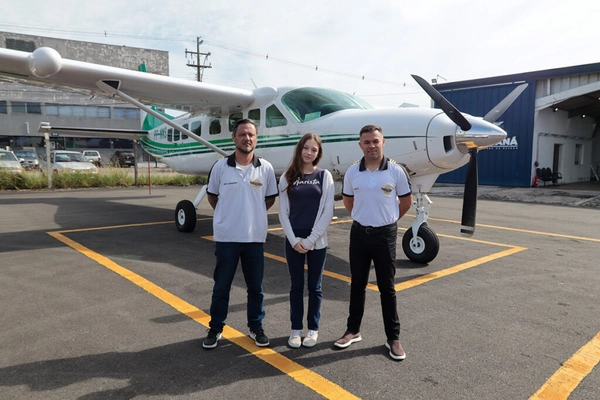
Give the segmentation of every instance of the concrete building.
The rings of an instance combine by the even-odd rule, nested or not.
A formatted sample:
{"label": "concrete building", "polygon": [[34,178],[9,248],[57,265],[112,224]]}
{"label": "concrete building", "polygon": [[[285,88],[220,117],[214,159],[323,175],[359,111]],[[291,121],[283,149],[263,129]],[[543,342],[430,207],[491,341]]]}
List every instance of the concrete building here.
{"label": "concrete building", "polygon": [[[37,147],[39,154],[43,152],[43,136],[37,132],[41,122],[48,122],[53,126],[123,129],[141,129],[140,110],[126,102],[100,98],[93,98],[89,95],[63,89],[58,90],[44,87],[0,81],[0,147],[9,146],[14,149],[26,146]],[[169,65],[168,52],[164,51],[44,37],[5,32],[0,32],[0,46],[11,49],[30,52],[40,47],[50,47],[55,49],[65,58],[123,68],[138,70],[142,63],[148,72],[165,75],[169,75]],[[56,136],[51,138],[52,147],[81,150],[86,149],[100,149],[102,156],[108,160],[116,148],[132,148],[133,144],[131,140],[68,138]]]}
{"label": "concrete building", "polygon": [[[499,120],[509,135],[504,142],[479,152],[479,183],[484,184],[506,186],[530,186],[534,184],[537,168],[548,168],[559,177],[557,183],[568,183],[597,180],[600,173],[600,79],[600,63],[569,67],[434,85],[447,99],[461,111],[476,116],[483,116],[516,87],[524,82],[529,86]],[[466,167],[439,176],[438,182],[463,183],[466,175]]]}

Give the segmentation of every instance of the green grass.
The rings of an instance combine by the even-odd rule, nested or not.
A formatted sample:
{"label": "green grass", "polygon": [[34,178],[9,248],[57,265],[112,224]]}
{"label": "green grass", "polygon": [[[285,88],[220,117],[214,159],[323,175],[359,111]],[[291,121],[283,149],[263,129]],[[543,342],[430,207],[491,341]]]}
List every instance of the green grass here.
{"label": "green grass", "polygon": [[[56,173],[52,175],[52,189],[69,189],[111,187],[135,187],[134,169],[112,168],[101,168],[98,175],[77,172],[71,173]],[[48,188],[48,179],[46,174],[39,171],[27,171],[22,174],[15,174],[0,169],[0,190],[40,190]],[[150,173],[150,186],[181,186],[202,185],[206,184],[206,177],[173,173]],[[148,186],[148,173],[138,173],[138,186]]]}

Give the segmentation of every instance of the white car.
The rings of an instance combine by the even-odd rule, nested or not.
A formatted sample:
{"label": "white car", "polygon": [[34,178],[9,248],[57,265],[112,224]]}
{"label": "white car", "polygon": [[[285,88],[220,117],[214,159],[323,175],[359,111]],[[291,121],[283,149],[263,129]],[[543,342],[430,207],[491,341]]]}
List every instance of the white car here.
{"label": "white car", "polygon": [[84,157],[93,164],[97,166],[97,167],[101,167],[102,161],[101,156],[99,152],[94,150],[84,150],[83,153]]}
{"label": "white car", "polygon": [[0,169],[3,170],[14,173],[23,173],[23,168],[20,161],[13,152],[6,150],[0,150]]}
{"label": "white car", "polygon": [[[53,172],[80,172],[98,174],[98,168],[86,159],[81,152],[62,150],[55,150],[51,152],[51,164]],[[43,166],[43,170],[47,169],[47,161],[44,157]]]}

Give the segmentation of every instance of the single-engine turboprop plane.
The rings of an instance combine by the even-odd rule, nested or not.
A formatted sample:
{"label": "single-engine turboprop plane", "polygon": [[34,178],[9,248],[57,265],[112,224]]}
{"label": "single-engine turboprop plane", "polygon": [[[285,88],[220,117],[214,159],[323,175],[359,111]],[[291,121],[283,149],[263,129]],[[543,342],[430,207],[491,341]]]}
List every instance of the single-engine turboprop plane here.
{"label": "single-engine turboprop plane", "polygon": [[[392,109],[376,109],[357,97],[335,90],[311,87],[263,87],[251,91],[65,59],[54,49],[42,47],[30,53],[0,48],[0,74],[7,80],[59,88],[68,88],[101,96],[118,98],[135,105],[149,114],[141,131],[119,133],[104,131],[97,133],[116,137],[139,138],[144,150],[178,172],[189,174],[206,175],[216,160],[234,150],[231,134],[231,126],[238,119],[249,118],[257,122],[259,138],[256,153],[270,161],[279,176],[287,168],[295,145],[303,133],[314,132],[322,138],[324,153],[320,165],[330,171],[340,182],[347,168],[359,158],[358,133],[364,125],[375,124],[382,127],[386,141],[384,152],[386,156],[403,165],[411,176],[416,220],[403,236],[403,250],[409,259],[418,263],[428,263],[438,255],[439,240],[427,222],[431,201],[427,194],[439,175],[469,163],[464,193],[461,231],[465,236],[474,234],[477,196],[477,151],[503,141],[507,134],[494,123],[528,85],[524,84],[516,88],[483,118],[461,113],[434,88],[419,76],[412,76],[441,109],[398,108]],[[184,200],[177,205],[175,215],[176,227],[183,232],[193,232],[196,222],[196,208],[206,193],[205,185],[194,201]],[[184,115],[171,119],[148,105],[184,111]],[[90,136],[90,130],[73,128],[70,136]],[[155,117],[161,124],[149,123]],[[44,127],[57,133],[58,128]],[[67,135],[69,130],[65,128],[62,133]]]}

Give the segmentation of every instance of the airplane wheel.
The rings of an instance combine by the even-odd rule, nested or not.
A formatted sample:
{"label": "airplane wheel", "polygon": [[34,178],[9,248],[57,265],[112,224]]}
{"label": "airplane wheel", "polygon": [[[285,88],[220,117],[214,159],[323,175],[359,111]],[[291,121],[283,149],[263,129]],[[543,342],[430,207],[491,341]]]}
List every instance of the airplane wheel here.
{"label": "airplane wheel", "polygon": [[177,228],[180,232],[191,232],[195,229],[196,223],[196,211],[194,206],[192,202],[188,200],[181,200],[177,205],[175,212],[175,220]]}
{"label": "airplane wheel", "polygon": [[413,232],[411,228],[407,229],[403,237],[402,243],[403,251],[410,260],[417,263],[426,264],[433,260],[437,256],[439,249],[439,240],[434,231],[425,225],[421,225],[418,231],[418,236],[413,239]]}

